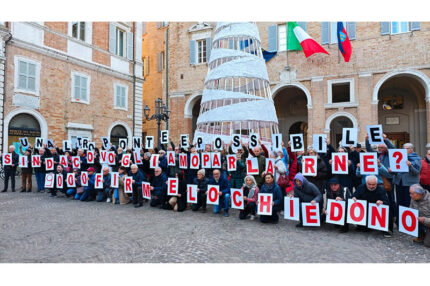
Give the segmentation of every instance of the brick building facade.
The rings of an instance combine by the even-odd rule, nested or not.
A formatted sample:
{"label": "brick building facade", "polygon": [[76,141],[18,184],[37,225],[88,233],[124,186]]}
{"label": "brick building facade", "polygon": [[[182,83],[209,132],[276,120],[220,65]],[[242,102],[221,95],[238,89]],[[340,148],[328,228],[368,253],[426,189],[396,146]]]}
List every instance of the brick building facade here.
{"label": "brick building facade", "polygon": [[3,26],[12,37],[6,46],[5,53],[6,66],[5,71],[3,127],[2,149],[18,141],[19,137],[28,137],[33,144],[35,136],[53,139],[58,146],[62,146],[62,140],[75,140],[77,136],[86,137],[95,142],[97,146],[101,145],[100,137],[110,136],[113,143],[123,136],[131,139],[133,135],[140,136],[142,129],[142,87],[143,83],[141,53],[142,24],[138,22],[8,22]]}
{"label": "brick building facade", "polygon": [[[270,51],[277,51],[277,55],[266,63],[279,124],[280,131],[286,139],[289,133],[304,133],[309,143],[312,134],[327,133],[333,142],[340,141],[342,127],[357,127],[359,131],[359,141],[363,143],[366,133],[366,125],[381,123],[384,131],[399,147],[403,142],[410,141],[415,145],[418,152],[422,154],[426,145],[430,140],[430,102],[430,52],[429,48],[430,32],[430,22],[350,22],[346,24],[351,41],[353,52],[349,63],[344,62],[337,45],[335,22],[314,22],[300,23],[303,28],[329,52],[329,56],[320,54],[314,55],[307,59],[301,51],[285,51],[285,23],[274,23],[258,22],[258,26],[263,48]],[[170,130],[172,138],[178,138],[181,133],[193,134],[199,110],[204,81],[208,68],[203,54],[202,43],[205,39],[213,37],[213,32],[217,23],[203,22],[170,22],[168,27],[169,97],[171,113]],[[165,89],[165,82],[160,84]],[[147,38],[152,36],[148,33]]]}

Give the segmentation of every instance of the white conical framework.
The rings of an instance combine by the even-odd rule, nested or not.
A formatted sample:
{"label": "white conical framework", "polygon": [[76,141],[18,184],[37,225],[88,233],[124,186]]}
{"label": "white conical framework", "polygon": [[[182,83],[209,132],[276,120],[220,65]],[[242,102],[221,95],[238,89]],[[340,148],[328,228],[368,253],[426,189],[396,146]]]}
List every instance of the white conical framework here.
{"label": "white conical framework", "polygon": [[225,143],[230,142],[232,134],[241,134],[246,142],[250,133],[259,133],[262,142],[271,142],[271,133],[278,133],[278,122],[270,88],[266,65],[262,55],[260,38],[257,26],[252,23],[219,22],[217,25],[212,43],[212,48],[210,56],[208,73],[206,77],[198,120],[194,138],[202,135],[204,142],[212,142],[215,137],[221,137]]}

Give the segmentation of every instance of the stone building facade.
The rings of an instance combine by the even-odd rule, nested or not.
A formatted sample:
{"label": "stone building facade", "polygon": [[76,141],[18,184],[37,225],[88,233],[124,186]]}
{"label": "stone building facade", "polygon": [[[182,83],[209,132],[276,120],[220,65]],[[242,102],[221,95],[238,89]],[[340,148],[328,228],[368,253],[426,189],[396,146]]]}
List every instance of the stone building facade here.
{"label": "stone building facade", "polygon": [[[349,62],[345,63],[338,49],[336,34],[336,22],[315,22],[299,23],[310,35],[328,51],[330,55],[317,54],[306,59],[302,51],[286,51],[286,23],[258,22],[258,26],[263,48],[269,51],[277,51],[276,56],[266,63],[279,123],[280,132],[287,138],[288,134],[303,133],[310,144],[312,134],[327,133],[335,146],[340,141],[342,127],[358,127],[358,140],[363,143],[366,133],[366,124],[382,124],[384,131],[398,147],[405,142],[412,142],[419,153],[423,153],[430,138],[430,48],[430,22],[345,22],[351,40],[352,54]],[[168,66],[169,70],[168,95],[171,109],[170,130],[173,140],[183,133],[193,134],[199,110],[204,81],[208,69],[204,53],[203,41],[212,37],[216,23],[206,22],[170,22],[168,26],[169,32]],[[160,84],[165,88],[165,82]]]}
{"label": "stone building facade", "polygon": [[2,149],[6,151],[6,146],[16,143],[20,137],[28,137],[33,144],[35,136],[54,140],[58,146],[62,146],[62,140],[76,140],[76,136],[86,137],[95,142],[97,146],[101,145],[100,137],[109,136],[114,144],[122,137],[140,136],[142,131],[142,87],[143,83],[141,53],[142,23],[136,22],[7,22],[4,27],[12,37],[5,48],[6,69],[5,73],[3,127]]}

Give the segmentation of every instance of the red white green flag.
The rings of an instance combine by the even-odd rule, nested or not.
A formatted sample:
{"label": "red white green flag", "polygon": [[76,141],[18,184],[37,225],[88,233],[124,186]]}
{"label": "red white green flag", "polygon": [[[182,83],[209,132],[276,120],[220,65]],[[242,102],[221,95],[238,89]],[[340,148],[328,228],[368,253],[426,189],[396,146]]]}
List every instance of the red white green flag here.
{"label": "red white green flag", "polygon": [[315,53],[321,53],[330,54],[326,50],[313,39],[295,22],[288,22],[287,41],[287,50],[300,50],[297,44],[299,44],[304,53],[307,58]]}

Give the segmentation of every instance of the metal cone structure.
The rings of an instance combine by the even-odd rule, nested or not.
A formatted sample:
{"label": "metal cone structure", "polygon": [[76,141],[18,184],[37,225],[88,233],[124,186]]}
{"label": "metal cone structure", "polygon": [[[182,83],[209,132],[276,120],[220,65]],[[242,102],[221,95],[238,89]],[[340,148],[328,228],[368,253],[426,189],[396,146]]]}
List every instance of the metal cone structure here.
{"label": "metal cone structure", "polygon": [[270,88],[267,70],[261,49],[261,43],[257,26],[252,23],[221,22],[217,24],[212,44],[209,63],[209,68],[206,78],[197,125],[194,137],[202,136],[205,144],[209,144],[217,137],[221,137],[225,143],[229,143],[233,134],[241,134],[246,143],[250,133],[259,133],[261,140],[266,143],[271,143],[271,133],[278,133],[278,122]]}

